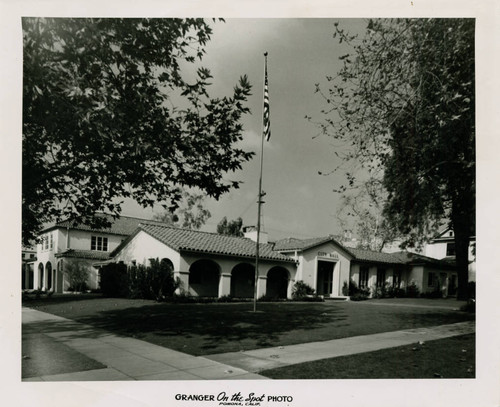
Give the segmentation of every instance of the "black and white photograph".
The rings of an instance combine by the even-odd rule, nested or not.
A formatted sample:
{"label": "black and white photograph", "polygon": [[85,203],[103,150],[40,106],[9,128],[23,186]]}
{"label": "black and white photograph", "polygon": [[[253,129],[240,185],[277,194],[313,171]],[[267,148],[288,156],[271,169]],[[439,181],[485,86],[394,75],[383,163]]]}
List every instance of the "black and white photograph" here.
{"label": "black and white photograph", "polygon": [[[336,11],[333,3],[317,9],[276,7],[247,13],[219,7],[185,8],[153,2],[140,12],[137,5],[122,9],[73,7],[61,10],[55,0],[45,9],[28,3],[26,9],[4,2],[13,41],[4,42],[5,84],[12,70],[19,76],[2,101],[6,123],[3,174],[10,198],[2,204],[9,261],[6,308],[4,349],[15,366],[7,375],[15,405],[40,402],[69,406],[105,405],[300,406],[319,404],[438,406],[497,405],[499,379],[497,277],[494,261],[498,171],[493,97],[499,81],[492,77],[498,45],[498,7],[487,1],[482,9],[409,4],[399,9]],[[8,117],[8,94],[18,113]]]}

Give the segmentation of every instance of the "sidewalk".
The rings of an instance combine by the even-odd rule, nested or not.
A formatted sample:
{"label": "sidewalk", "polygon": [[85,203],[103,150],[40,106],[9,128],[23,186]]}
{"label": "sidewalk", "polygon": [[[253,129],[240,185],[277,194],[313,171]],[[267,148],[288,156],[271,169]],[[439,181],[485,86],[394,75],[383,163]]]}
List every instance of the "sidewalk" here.
{"label": "sidewalk", "polygon": [[[57,316],[26,308],[22,308],[23,337],[33,335],[32,340],[40,340],[39,336],[42,335],[51,341],[56,342],[56,346],[64,346],[68,351],[66,364],[71,363],[72,356],[76,356],[89,358],[91,362],[104,365],[103,368],[24,378],[23,381],[105,381],[128,380],[243,380],[248,379],[255,380],[267,378],[225,364],[202,357],[197,357],[175,351],[132,338],[118,336],[95,328],[91,326],[79,323]],[[22,355],[33,359],[35,363],[50,363],[46,355],[33,355]],[[53,359],[57,359],[61,357],[60,353],[48,356]]]}
{"label": "sidewalk", "polygon": [[[46,352],[45,356],[36,353],[26,356],[34,359],[34,364],[38,363],[41,371],[43,366],[56,358],[60,364],[66,365],[76,363],[72,371],[59,374],[49,374],[25,378],[22,381],[86,381],[137,380],[253,380],[268,379],[256,373],[264,370],[317,360],[366,352],[472,333],[475,331],[475,322],[471,321],[433,327],[413,329],[286,346],[196,357],[132,338],[118,336],[102,330],[61,317],[23,307],[22,313],[23,331],[23,339],[42,342],[51,342],[53,346],[65,347],[62,352]],[[81,357],[80,365],[74,360]],[[90,370],[79,369],[79,365]]]}
{"label": "sidewalk", "polygon": [[254,350],[211,355],[205,356],[209,359],[234,366],[255,373],[265,370],[296,364],[330,358],[374,351],[438,339],[467,334],[475,332],[475,321],[467,321],[458,323],[433,327],[413,329],[337,339],[333,340]]}

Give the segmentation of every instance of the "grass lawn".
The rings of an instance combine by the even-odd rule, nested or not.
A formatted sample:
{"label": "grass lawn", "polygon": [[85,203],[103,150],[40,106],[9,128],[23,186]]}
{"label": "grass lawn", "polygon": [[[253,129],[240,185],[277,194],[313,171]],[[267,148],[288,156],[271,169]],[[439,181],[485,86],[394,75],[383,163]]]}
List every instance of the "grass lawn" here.
{"label": "grass lawn", "polygon": [[132,337],[193,355],[204,355],[326,340],[391,331],[453,323],[473,319],[475,315],[451,310],[388,305],[372,306],[370,302],[278,303],[257,303],[257,313],[252,312],[253,303],[185,304],[157,303],[153,301],[108,298],[71,295],[56,296],[26,301],[23,305],[107,330],[116,334]]}
{"label": "grass lawn", "polygon": [[402,379],[409,378],[475,378],[475,334],[459,336],[426,342],[422,345],[415,344],[371,352],[305,363],[259,372],[263,376],[275,379],[369,379],[373,378],[386,379],[398,378]]}

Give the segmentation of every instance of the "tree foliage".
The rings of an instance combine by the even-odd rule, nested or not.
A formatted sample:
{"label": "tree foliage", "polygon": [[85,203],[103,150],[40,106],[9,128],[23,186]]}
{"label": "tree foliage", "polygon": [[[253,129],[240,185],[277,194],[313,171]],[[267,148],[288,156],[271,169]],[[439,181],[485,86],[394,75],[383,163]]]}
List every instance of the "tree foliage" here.
{"label": "tree foliage", "polygon": [[207,221],[211,217],[211,213],[203,206],[203,202],[206,197],[202,194],[191,193],[183,190],[182,199],[179,203],[179,206],[173,211],[166,209],[163,213],[155,214],[153,218],[173,226],[196,230],[200,229]]}
{"label": "tree foliage", "polygon": [[90,276],[89,265],[82,262],[76,259],[69,259],[64,261],[64,274],[69,284],[69,288],[74,291],[82,291],[86,289],[88,280]]}
{"label": "tree foliage", "polygon": [[357,185],[356,170],[363,169],[368,176],[382,182],[387,194],[383,205],[385,219],[392,228],[405,237],[404,245],[413,246],[423,243],[446,218],[455,232],[459,278],[458,297],[465,297],[467,281],[467,257],[469,238],[475,231],[475,111],[474,19],[398,19],[394,20],[369,20],[365,36],[351,35],[336,24],[335,37],[351,46],[352,52],[339,57],[344,64],[336,76],[328,77],[327,88],[317,85],[317,91],[326,99],[325,119],[318,124],[323,132],[335,138],[345,146],[344,154],[337,153],[342,158],[348,182],[339,189],[346,194]]}
{"label": "tree foliage", "polygon": [[342,230],[350,230],[350,221],[353,222],[358,242],[357,247],[363,249],[375,251],[381,251],[389,244],[398,239],[397,231],[393,228],[383,215],[386,192],[380,181],[372,178],[359,184],[356,193],[343,195],[337,212],[337,216]]}
{"label": "tree foliage", "polygon": [[223,217],[217,226],[217,233],[219,234],[233,236],[242,237],[243,235],[242,226],[243,228],[243,221],[241,217],[239,217],[235,220],[227,221],[227,217]]}
{"label": "tree foliage", "polygon": [[23,238],[26,243],[34,238],[44,223],[66,216],[93,226],[106,226],[93,214],[97,211],[105,211],[119,217],[123,198],[131,197],[144,207],[160,201],[165,207],[175,208],[182,196],[181,187],[197,187],[214,198],[239,185],[237,181],[225,181],[223,175],[238,169],[254,154],[234,147],[242,137],[241,116],[249,111],[245,104],[251,88],[245,75],[241,78],[232,95],[219,98],[211,98],[207,92],[212,78],[208,69],[199,67],[194,78],[185,79],[182,72],[205,54],[204,47],[210,39],[213,30],[204,19],[115,19],[63,18],[22,18],[23,36]]}

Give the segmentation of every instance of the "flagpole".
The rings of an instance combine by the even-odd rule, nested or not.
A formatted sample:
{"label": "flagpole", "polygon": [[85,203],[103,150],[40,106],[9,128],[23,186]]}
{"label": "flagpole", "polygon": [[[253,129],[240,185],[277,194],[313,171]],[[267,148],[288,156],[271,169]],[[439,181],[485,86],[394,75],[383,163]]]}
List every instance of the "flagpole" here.
{"label": "flagpole", "polygon": [[265,194],[262,190],[263,157],[264,149],[264,140],[269,131],[268,127],[269,125],[268,120],[266,124],[266,108],[267,86],[267,57],[268,53],[266,52],[264,53],[265,59],[265,72],[264,95],[264,109],[262,131],[261,144],[260,165],[258,193],[257,229],[256,248],[255,271],[254,294],[254,298],[253,311],[256,312],[257,295],[258,287],[259,259],[260,229],[261,225],[261,204],[263,203],[262,198]]}

